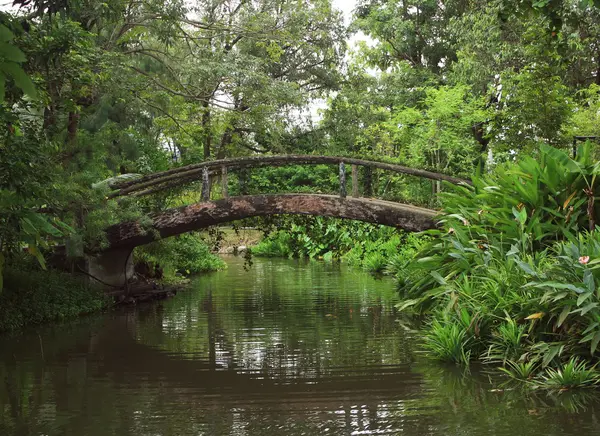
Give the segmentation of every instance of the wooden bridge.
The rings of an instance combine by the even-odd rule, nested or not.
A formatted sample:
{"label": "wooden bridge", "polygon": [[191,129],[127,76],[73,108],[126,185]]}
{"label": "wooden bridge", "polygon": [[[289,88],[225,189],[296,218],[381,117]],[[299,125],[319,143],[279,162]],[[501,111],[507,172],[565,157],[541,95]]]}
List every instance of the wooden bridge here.
{"label": "wooden bridge", "polygon": [[[107,229],[109,248],[92,259],[88,272],[112,285],[123,284],[127,278],[132,276],[131,253],[135,247],[155,240],[205,228],[214,225],[251,217],[281,214],[301,214],[345,218],[400,228],[410,231],[421,231],[434,227],[436,211],[419,207],[413,205],[361,197],[359,192],[358,167],[376,168],[398,173],[457,184],[471,182],[446,175],[384,162],[332,156],[288,155],[284,156],[265,156],[209,161],[151,174],[132,180],[114,182],[109,185],[113,190],[109,198],[116,198],[125,196],[138,197],[167,192],[201,180],[201,189],[199,202],[189,205],[170,209],[150,216],[152,224],[148,227],[137,221],[118,224]],[[228,172],[251,168],[290,165],[313,165],[317,164],[337,165],[339,172],[339,191],[337,195],[308,194],[270,194],[229,196]],[[221,182],[220,199],[211,200],[211,181],[218,175]],[[351,197],[347,191],[347,167],[351,167]],[[239,177],[242,186],[241,193],[245,194],[243,177]]]}

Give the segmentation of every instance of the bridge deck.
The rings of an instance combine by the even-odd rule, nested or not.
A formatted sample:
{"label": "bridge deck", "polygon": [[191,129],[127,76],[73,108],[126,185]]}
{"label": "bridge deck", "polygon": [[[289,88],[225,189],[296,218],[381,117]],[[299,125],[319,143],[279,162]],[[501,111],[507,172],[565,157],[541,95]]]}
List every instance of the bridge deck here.
{"label": "bridge deck", "polygon": [[171,236],[249,217],[283,214],[301,214],[343,218],[396,227],[411,231],[421,231],[435,227],[435,219],[436,211],[411,205],[369,198],[342,198],[338,196],[314,194],[285,194],[281,195],[256,195],[233,197],[226,199],[202,202],[177,208],[170,209],[151,217],[153,222],[152,228],[144,228],[137,222],[126,222],[111,227],[106,231],[111,248],[133,247],[145,244],[157,239]]}

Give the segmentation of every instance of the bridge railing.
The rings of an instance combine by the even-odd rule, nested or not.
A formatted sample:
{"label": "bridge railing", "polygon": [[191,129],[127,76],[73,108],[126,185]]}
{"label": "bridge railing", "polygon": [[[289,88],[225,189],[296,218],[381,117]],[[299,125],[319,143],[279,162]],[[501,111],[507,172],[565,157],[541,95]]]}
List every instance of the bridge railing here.
{"label": "bridge railing", "polygon": [[241,170],[249,168],[286,166],[287,165],[316,165],[320,164],[339,165],[339,195],[344,199],[347,195],[347,174],[346,165],[351,165],[352,197],[359,197],[358,174],[358,166],[385,170],[397,173],[410,175],[438,181],[446,181],[454,184],[471,183],[467,180],[425,170],[417,169],[386,162],[365,160],[354,158],[334,156],[290,155],[279,155],[277,156],[259,156],[209,161],[146,175],[138,179],[115,183],[110,186],[114,191],[110,194],[110,198],[125,196],[143,196],[164,191],[196,181],[201,180],[202,184],[201,195],[201,201],[209,201],[211,189],[210,181],[212,176],[220,175],[221,179],[223,198],[228,198],[228,170]]}

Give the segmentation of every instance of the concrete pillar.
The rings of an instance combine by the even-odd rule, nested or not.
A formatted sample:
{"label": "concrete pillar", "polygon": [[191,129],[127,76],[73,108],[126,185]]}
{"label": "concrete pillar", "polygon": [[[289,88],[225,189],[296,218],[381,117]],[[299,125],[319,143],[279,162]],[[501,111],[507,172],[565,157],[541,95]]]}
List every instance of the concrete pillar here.
{"label": "concrete pillar", "polygon": [[[134,273],[134,267],[132,249],[128,248],[108,250],[97,255],[87,257],[87,273],[98,280],[100,284],[110,285],[112,287],[123,287],[127,281],[133,277]],[[92,278],[91,280],[97,281]]]}

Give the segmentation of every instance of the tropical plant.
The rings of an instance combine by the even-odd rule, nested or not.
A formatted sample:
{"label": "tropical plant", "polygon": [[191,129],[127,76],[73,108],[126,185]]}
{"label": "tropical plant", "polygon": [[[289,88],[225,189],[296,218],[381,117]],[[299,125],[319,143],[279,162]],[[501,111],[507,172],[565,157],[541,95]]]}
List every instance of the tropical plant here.
{"label": "tropical plant", "polygon": [[575,357],[573,357],[565,364],[558,368],[548,368],[545,374],[541,376],[538,384],[544,388],[560,390],[575,388],[591,387],[597,385],[600,380],[598,373],[583,361]]}
{"label": "tropical plant", "polygon": [[463,365],[469,364],[471,357],[471,347],[473,339],[472,336],[462,324],[447,319],[442,321],[434,319],[425,336],[424,343],[424,348],[431,353],[433,358],[444,362],[448,362]]}
{"label": "tropical plant", "polygon": [[503,372],[513,379],[520,381],[530,381],[535,375],[537,370],[537,366],[536,362],[531,361],[527,362],[517,362],[509,360],[505,362],[505,366],[498,368]]}
{"label": "tropical plant", "polygon": [[[418,254],[418,260],[410,265],[411,282],[406,289],[409,295],[423,295],[423,291],[431,289],[438,285],[438,280],[428,272],[433,271],[447,282],[468,273],[477,265],[484,265],[499,252],[508,256],[517,252],[526,253],[542,250],[556,241],[574,240],[576,234],[594,224],[597,210],[590,198],[596,187],[595,174],[599,167],[592,157],[592,145],[588,143],[580,145],[577,159],[572,159],[563,151],[542,144],[538,159],[527,156],[499,168],[492,174],[472,177],[473,186],[457,186],[452,193],[443,193],[443,213],[440,217],[441,229],[428,232],[436,238]],[[527,268],[520,260],[516,260],[520,267]]]}

